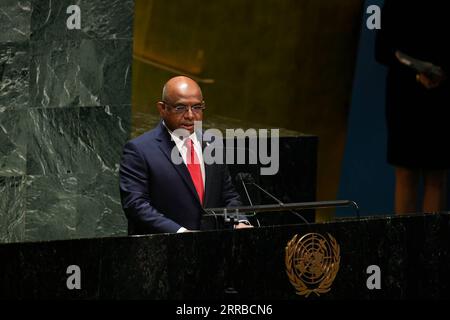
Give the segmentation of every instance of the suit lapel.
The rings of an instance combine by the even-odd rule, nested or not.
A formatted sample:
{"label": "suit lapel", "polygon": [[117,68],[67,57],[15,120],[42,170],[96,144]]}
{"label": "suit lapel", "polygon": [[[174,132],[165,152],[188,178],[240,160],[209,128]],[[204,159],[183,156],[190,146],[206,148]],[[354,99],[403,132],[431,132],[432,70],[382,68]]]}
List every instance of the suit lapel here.
{"label": "suit lapel", "polygon": [[[191,177],[189,171],[184,163],[177,165],[173,163],[171,159],[171,155],[173,148],[176,148],[175,142],[171,140],[170,134],[161,122],[159,127],[160,131],[159,135],[157,139],[160,142],[159,147],[168,160],[171,165],[173,166],[195,198],[200,204],[200,201]],[[205,177],[206,175],[206,167],[205,169]]]}

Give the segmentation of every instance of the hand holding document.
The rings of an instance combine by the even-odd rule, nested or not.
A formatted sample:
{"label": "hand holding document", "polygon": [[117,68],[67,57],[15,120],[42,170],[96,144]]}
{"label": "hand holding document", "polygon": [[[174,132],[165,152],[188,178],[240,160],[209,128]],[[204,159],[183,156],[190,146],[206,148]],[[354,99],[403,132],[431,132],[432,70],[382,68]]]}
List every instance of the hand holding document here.
{"label": "hand holding document", "polygon": [[398,50],[395,53],[398,60],[403,64],[415,70],[417,73],[416,80],[429,89],[437,87],[442,81],[446,79],[445,74],[441,67],[435,65],[430,62],[425,61],[414,58]]}

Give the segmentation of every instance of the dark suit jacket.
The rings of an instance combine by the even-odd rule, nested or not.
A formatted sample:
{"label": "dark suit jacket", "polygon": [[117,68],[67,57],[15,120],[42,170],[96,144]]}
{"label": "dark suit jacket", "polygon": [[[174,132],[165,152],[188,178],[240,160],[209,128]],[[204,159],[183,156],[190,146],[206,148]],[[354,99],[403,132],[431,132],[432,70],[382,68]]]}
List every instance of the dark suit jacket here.
{"label": "dark suit jacket", "polygon": [[[126,143],[124,147],[120,168],[120,189],[122,205],[128,220],[128,234],[169,233],[176,233],[181,226],[191,230],[211,229],[211,221],[207,222],[202,216],[204,212],[189,173],[185,164],[175,165],[171,160],[172,149],[176,147],[162,121],[156,128]],[[231,207],[241,205],[240,199],[233,185],[226,165],[215,164],[209,165],[205,164],[205,186],[204,207]]]}

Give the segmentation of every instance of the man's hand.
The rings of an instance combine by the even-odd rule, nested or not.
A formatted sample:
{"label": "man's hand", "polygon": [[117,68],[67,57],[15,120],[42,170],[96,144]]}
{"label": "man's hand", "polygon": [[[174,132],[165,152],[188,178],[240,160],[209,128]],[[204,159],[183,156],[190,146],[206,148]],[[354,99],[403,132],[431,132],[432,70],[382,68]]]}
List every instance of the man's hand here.
{"label": "man's hand", "polygon": [[442,71],[437,74],[430,75],[423,73],[417,73],[416,78],[417,82],[421,83],[424,87],[428,89],[432,89],[438,87],[441,83],[443,81],[447,78],[441,68],[439,68],[439,71]]}
{"label": "man's hand", "polygon": [[253,228],[254,227],[250,224],[245,223],[241,222],[234,226],[235,229]]}
{"label": "man's hand", "polygon": [[176,232],[179,233],[183,233],[194,232],[197,230],[190,230],[183,227],[182,227]]}

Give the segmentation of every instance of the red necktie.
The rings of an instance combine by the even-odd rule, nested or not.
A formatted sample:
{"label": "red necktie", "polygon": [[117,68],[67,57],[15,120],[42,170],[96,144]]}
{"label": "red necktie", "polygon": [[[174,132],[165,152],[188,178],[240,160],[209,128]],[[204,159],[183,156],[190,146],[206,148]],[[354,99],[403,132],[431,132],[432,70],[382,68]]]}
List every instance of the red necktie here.
{"label": "red necktie", "polygon": [[200,163],[194,148],[193,141],[188,138],[187,145],[187,167],[192,179],[194,185],[200,200],[200,202],[203,206],[204,191],[204,187]]}

